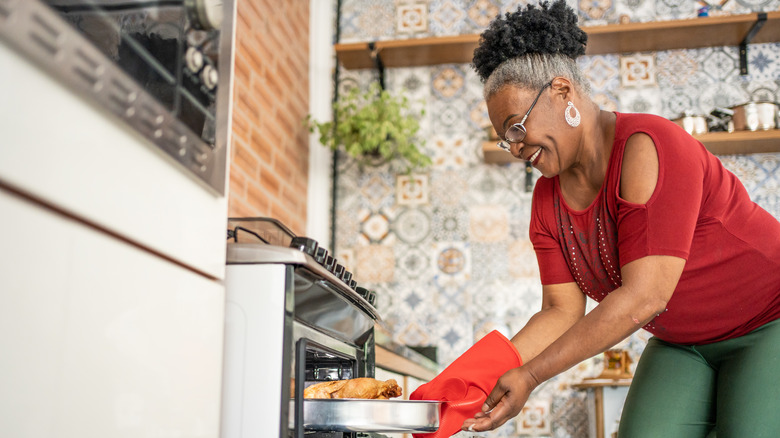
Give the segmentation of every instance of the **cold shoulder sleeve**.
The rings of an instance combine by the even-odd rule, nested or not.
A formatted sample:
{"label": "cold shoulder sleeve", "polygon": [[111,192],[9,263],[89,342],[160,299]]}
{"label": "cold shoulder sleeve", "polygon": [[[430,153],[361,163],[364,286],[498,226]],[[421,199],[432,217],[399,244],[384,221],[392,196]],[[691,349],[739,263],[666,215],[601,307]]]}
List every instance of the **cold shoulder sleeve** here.
{"label": "cold shoulder sleeve", "polygon": [[626,201],[620,197],[620,183],[614,187],[617,204],[618,247],[621,266],[648,255],[668,255],[687,259],[689,254],[703,199],[706,164],[706,151],[700,143],[675,126],[661,126],[657,120],[652,120],[656,122],[635,132],[645,132],[651,137],[655,145],[659,160],[659,175],[655,190],[646,204],[637,204]]}

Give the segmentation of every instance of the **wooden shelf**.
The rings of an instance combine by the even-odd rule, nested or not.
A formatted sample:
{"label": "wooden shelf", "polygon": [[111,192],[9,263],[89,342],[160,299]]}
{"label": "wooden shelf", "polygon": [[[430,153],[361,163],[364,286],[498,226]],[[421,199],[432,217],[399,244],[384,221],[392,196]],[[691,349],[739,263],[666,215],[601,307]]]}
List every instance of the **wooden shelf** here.
{"label": "wooden shelf", "polygon": [[[590,55],[725,46],[739,46],[757,20],[758,13],[642,23],[633,23],[583,27],[588,35],[586,54]],[[346,69],[372,68],[376,66],[372,54],[378,54],[385,67],[402,67],[436,65],[446,63],[470,63],[479,41],[478,33],[454,36],[399,40],[378,41],[374,43],[374,51],[370,50],[368,42],[338,44],[334,46],[339,60]],[[780,11],[766,12],[767,20],[751,40],[752,43],[780,42]]]}
{"label": "wooden shelf", "polygon": [[772,130],[750,132],[752,131],[718,132],[708,133],[695,136],[698,140],[702,142],[709,151],[717,155],[749,154],[754,153],[767,153],[780,152],[780,129],[774,129]]}
{"label": "wooden shelf", "polygon": [[[695,138],[702,142],[709,151],[716,155],[737,155],[757,153],[769,153],[780,152],[780,128],[766,131],[739,131],[730,133],[726,132],[715,132],[695,136]],[[504,164],[522,162],[513,156],[497,147],[495,141],[488,141],[481,143],[484,156],[484,162],[490,164]]]}

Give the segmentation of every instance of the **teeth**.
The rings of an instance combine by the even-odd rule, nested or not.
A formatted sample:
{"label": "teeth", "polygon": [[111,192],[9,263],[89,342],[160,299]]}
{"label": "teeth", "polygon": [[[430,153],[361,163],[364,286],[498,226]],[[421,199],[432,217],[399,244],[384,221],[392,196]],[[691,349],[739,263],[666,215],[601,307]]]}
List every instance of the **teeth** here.
{"label": "teeth", "polygon": [[528,159],[529,162],[533,162],[539,156],[541,152],[541,148],[540,148]]}

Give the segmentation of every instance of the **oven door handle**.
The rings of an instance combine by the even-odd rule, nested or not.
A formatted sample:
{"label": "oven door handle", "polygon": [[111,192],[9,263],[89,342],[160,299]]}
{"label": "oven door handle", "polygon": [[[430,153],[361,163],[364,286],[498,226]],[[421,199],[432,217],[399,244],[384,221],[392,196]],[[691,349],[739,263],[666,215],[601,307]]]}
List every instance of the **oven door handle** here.
{"label": "oven door handle", "polygon": [[308,342],[307,338],[301,338],[296,342],[295,363],[295,401],[294,405],[295,425],[295,438],[304,438],[304,396],[306,360],[306,353]]}

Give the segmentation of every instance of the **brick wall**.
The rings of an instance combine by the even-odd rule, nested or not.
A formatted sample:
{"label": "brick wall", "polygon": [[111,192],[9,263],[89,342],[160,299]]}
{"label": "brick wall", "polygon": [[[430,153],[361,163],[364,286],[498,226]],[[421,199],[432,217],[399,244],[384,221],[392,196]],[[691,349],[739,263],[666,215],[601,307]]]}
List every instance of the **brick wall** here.
{"label": "brick wall", "polygon": [[308,132],[302,122],[309,110],[309,0],[237,0],[235,80],[230,174],[229,217],[269,216],[280,220],[298,234],[305,233],[308,172]]}

